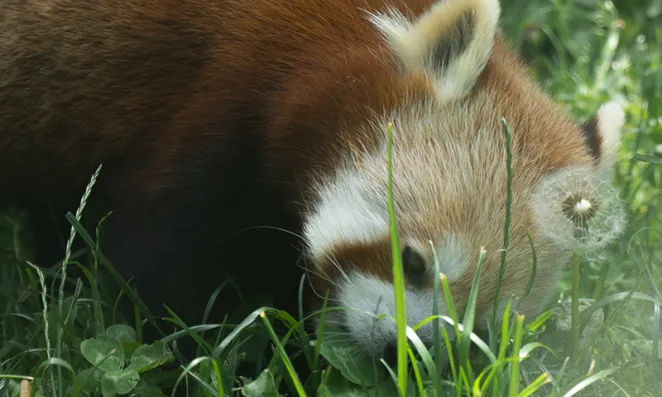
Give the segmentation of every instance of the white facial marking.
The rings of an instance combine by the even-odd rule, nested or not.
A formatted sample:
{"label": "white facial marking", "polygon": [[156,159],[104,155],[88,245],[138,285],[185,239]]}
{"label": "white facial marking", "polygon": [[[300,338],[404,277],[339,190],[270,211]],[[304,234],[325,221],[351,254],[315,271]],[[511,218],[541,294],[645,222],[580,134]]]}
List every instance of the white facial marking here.
{"label": "white facial marking", "polygon": [[[395,305],[394,288],[391,284],[370,276],[354,272],[340,282],[338,288],[338,305],[349,308],[341,312],[345,317],[344,323],[354,339],[362,344],[373,354],[379,354],[387,345],[395,343],[396,337],[396,326],[394,322],[389,316],[395,317]],[[414,290],[406,289],[405,294],[405,299],[407,315],[407,325],[413,327],[433,314],[433,304],[434,294],[432,290]],[[416,333],[424,343],[430,343],[433,338],[432,320],[418,329]],[[440,311],[443,304],[443,298],[439,297]],[[380,315],[386,315],[381,318],[377,319]]]}
{"label": "white facial marking", "polygon": [[348,168],[341,168],[336,177],[331,183],[326,183],[318,188],[319,204],[315,206],[315,210],[306,219],[304,231],[312,256],[317,259],[322,259],[325,254],[332,251],[333,247],[344,244],[350,244],[371,243],[379,240],[389,234],[388,214],[386,205],[387,201],[378,187],[372,186],[370,179],[363,177],[355,170]]}

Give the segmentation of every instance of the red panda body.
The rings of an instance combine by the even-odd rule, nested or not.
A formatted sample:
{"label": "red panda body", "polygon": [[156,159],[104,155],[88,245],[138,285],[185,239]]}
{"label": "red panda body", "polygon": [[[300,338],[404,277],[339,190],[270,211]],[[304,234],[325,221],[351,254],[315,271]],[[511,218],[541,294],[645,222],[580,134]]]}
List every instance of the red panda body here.
{"label": "red panda body", "polygon": [[[150,193],[170,185],[169,176],[182,170],[176,165],[179,155],[204,156],[205,142],[216,143],[209,150],[219,156],[233,156],[243,139],[258,142],[278,141],[292,129],[273,125],[289,113],[288,106],[323,101],[329,106],[345,106],[318,95],[337,95],[339,102],[345,96],[362,91],[369,81],[351,81],[351,70],[369,67],[366,62],[382,62],[378,33],[368,25],[363,11],[383,9],[382,2],[344,1],[340,3],[263,1],[250,4],[238,1],[141,1],[128,4],[111,0],[89,7],[76,0],[60,2],[8,2],[9,13],[3,16],[2,24],[7,43],[2,63],[2,151],[2,169],[23,170],[31,174],[3,173],[3,180],[30,194],[56,191],[73,179],[82,184],[100,163],[116,160]],[[431,1],[402,2],[420,12]],[[326,85],[340,85],[345,92],[327,90]],[[307,138],[321,141],[330,138],[319,133]],[[266,162],[261,158],[251,158],[241,163]],[[372,98],[376,106],[386,98]],[[348,98],[360,103],[365,98]],[[375,80],[390,76],[370,76]]]}
{"label": "red panda body", "polygon": [[[540,241],[537,287],[526,310],[534,312],[552,287],[562,265],[554,260],[568,247],[541,228],[548,207],[553,220],[559,203],[546,204],[541,188],[556,172],[577,167],[591,178],[612,164],[623,112],[613,103],[583,128],[575,124],[529,80],[525,69],[496,31],[499,3],[491,0],[385,0],[134,1],[103,0],[90,4],[77,0],[19,2],[9,0],[0,19],[3,41],[0,55],[0,170],[3,198],[69,197],[69,211],[96,167],[105,164],[95,190],[113,212],[101,247],[125,276],[145,276],[161,294],[169,295],[186,284],[221,283],[211,270],[237,261],[258,285],[269,285],[296,300],[298,279],[279,282],[273,279],[297,268],[276,260],[284,245],[273,241],[274,232],[246,238],[244,247],[218,241],[246,226],[279,226],[303,235],[304,256],[312,265],[316,288],[330,288],[335,302],[390,297],[391,260],[385,219],[386,199],[385,124],[394,122],[394,184],[409,289],[408,316],[420,321],[428,311],[432,256],[427,241],[436,243],[460,308],[465,302],[479,249],[487,249],[486,281],[479,295],[479,313],[486,316],[495,290],[506,197],[505,148],[501,117],[511,125],[513,158],[513,264],[505,273],[502,294],[520,293],[528,281],[529,232]],[[386,325],[375,340],[367,343],[362,316],[332,318],[371,351],[380,352],[392,341]],[[556,222],[565,231],[568,219]]]}

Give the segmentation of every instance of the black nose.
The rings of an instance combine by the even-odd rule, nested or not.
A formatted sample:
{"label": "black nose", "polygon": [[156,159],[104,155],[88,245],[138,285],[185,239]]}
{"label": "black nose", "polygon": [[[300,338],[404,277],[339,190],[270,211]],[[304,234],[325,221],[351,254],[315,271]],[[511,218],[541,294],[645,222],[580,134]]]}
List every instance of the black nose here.
{"label": "black nose", "polygon": [[397,344],[395,343],[390,343],[383,349],[382,353],[382,357],[387,364],[392,368],[395,368],[397,365]]}

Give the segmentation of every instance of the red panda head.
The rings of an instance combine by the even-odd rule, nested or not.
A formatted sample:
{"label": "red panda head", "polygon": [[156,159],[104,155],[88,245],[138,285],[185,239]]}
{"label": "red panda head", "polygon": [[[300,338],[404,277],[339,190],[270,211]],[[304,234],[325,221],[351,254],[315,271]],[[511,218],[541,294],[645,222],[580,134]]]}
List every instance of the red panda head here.
{"label": "red panda head", "polygon": [[[379,354],[396,342],[395,309],[388,210],[386,133],[388,122],[393,124],[393,191],[405,278],[407,322],[411,327],[432,315],[435,260],[448,280],[455,305],[460,311],[465,307],[481,249],[485,250],[477,306],[478,324],[491,313],[499,278],[508,187],[507,148],[502,117],[510,128],[512,159],[512,194],[510,239],[500,291],[501,315],[509,296],[522,296],[532,275],[532,238],[538,263],[530,294],[518,302],[520,314],[534,315],[545,303],[574,248],[601,249],[622,231],[624,218],[610,184],[610,172],[616,158],[625,113],[614,101],[603,105],[592,120],[582,126],[575,124],[528,78],[526,70],[508,50],[496,30],[500,10],[498,0],[441,0],[417,18],[409,18],[394,9],[366,16],[393,58],[379,66],[403,81],[423,81],[423,94],[399,95],[392,105],[373,110],[376,116],[367,122],[342,124],[335,165],[326,172],[316,173],[312,181],[312,196],[303,219],[307,253],[322,286],[328,288],[330,301],[347,309],[328,313],[326,321],[343,328],[368,352]],[[588,219],[589,234],[581,239],[576,233],[579,219]],[[424,342],[432,341],[431,321],[417,331]]]}

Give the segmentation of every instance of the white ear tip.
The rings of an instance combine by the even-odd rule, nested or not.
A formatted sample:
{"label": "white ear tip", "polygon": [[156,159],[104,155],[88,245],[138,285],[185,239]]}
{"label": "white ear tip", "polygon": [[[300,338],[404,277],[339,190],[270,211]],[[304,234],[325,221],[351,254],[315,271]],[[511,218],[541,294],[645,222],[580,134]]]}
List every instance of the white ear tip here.
{"label": "white ear tip", "polygon": [[603,126],[611,130],[618,130],[624,125],[625,121],[625,113],[623,108],[618,102],[614,101],[609,101],[601,105],[598,110],[598,118]]}
{"label": "white ear tip", "polygon": [[484,7],[492,12],[492,14],[496,16],[497,18],[499,17],[501,12],[501,8],[500,1],[498,0],[484,0],[483,3]]}

